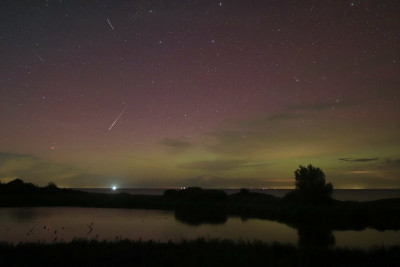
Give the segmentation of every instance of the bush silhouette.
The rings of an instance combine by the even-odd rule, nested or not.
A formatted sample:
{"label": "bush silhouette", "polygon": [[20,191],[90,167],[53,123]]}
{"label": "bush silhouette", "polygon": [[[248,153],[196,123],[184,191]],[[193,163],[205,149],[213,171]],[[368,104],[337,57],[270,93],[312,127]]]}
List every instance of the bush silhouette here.
{"label": "bush silhouette", "polygon": [[0,187],[0,192],[7,193],[17,193],[15,192],[24,193],[33,193],[38,191],[38,189],[34,184],[30,183],[25,183],[20,179],[18,178],[11,181],[6,184],[1,184]]}
{"label": "bush silhouette", "polygon": [[189,187],[185,189],[177,190],[172,189],[164,191],[164,197],[166,197],[172,199],[178,199],[188,201],[219,201],[227,199],[227,195],[224,191],[220,190],[210,189],[203,189],[199,187]]}
{"label": "bush silhouette", "polygon": [[331,196],[333,191],[333,187],[331,183],[326,183],[325,179],[325,175],[323,171],[319,168],[309,164],[307,167],[300,165],[298,169],[294,171],[295,177],[295,190],[289,193],[284,197],[287,199],[306,202],[318,202],[331,200]]}
{"label": "bush silhouette", "polygon": [[250,193],[249,189],[243,188],[241,188],[239,193],[242,194],[249,194]]}

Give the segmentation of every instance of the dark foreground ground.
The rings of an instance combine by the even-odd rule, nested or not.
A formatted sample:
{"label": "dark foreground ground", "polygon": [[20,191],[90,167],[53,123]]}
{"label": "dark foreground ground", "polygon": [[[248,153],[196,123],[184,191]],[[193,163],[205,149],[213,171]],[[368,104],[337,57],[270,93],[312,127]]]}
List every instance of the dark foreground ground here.
{"label": "dark foreground ground", "polygon": [[268,244],[257,242],[248,243],[240,242],[198,239],[191,241],[184,241],[180,243],[161,243],[150,241],[145,242],[125,240],[114,242],[100,241],[77,240],[67,243],[56,243],[50,244],[30,243],[14,245],[6,244],[0,244],[0,266],[364,266],[399,266],[400,258],[400,246],[395,246],[388,248],[379,247],[368,250],[348,249],[337,249],[302,248],[278,243]]}

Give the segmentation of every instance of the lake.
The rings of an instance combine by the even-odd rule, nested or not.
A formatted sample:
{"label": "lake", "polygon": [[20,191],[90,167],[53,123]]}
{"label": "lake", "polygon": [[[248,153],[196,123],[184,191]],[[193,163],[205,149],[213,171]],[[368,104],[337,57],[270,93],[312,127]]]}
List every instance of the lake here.
{"label": "lake", "polygon": [[[267,220],[255,219],[243,219],[236,217],[228,217],[226,221],[217,224],[203,224],[193,225],[185,223],[172,211],[124,209],[84,208],[70,207],[39,207],[35,208],[0,208],[0,240],[12,243],[25,242],[37,242],[70,241],[75,238],[82,238],[104,240],[132,239],[134,240],[179,241],[183,239],[194,239],[199,237],[249,241],[258,240],[269,243],[276,241],[283,243],[297,244],[299,239],[297,229],[290,227],[285,224]],[[369,248],[376,245],[391,245],[400,244],[400,231],[380,231],[372,229],[368,229],[360,231],[334,231],[327,236],[334,235],[334,246],[343,247],[356,247]]]}

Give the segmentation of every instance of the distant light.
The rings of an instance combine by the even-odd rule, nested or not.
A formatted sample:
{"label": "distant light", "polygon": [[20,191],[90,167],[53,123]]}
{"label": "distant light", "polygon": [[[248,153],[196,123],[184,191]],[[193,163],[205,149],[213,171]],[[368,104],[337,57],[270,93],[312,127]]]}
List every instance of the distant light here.
{"label": "distant light", "polygon": [[116,186],[112,186],[112,190],[114,191],[118,188]]}

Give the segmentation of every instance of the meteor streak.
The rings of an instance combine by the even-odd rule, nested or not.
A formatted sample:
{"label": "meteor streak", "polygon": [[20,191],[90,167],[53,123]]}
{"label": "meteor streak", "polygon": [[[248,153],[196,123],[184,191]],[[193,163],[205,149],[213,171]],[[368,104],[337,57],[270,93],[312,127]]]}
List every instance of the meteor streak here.
{"label": "meteor streak", "polygon": [[113,26],[108,18],[106,19],[112,30],[115,31]]}
{"label": "meteor streak", "polygon": [[37,54],[36,53],[36,57],[41,61],[44,62],[45,61],[42,57]]}
{"label": "meteor streak", "polygon": [[117,117],[115,120],[108,129],[109,130],[111,130],[115,124],[122,115],[126,110],[128,106],[126,106]]}

